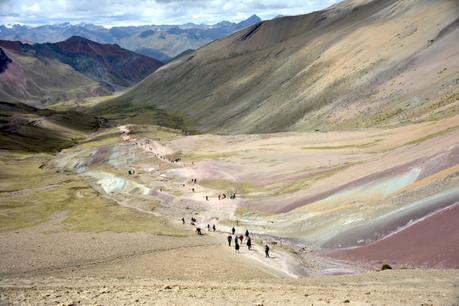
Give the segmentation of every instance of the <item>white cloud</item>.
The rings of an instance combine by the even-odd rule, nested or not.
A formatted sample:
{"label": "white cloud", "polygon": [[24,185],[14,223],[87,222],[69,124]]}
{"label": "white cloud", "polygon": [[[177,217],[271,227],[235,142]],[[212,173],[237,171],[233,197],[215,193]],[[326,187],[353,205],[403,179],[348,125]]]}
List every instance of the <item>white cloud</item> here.
{"label": "white cloud", "polygon": [[339,1],[337,0],[0,0],[0,24],[6,24],[17,23],[35,25],[66,22],[75,23],[83,22],[99,24],[108,26],[121,25],[162,24],[180,24],[188,22],[215,23],[223,20],[240,21],[255,13],[265,19],[271,18],[278,15],[297,15],[324,8]]}

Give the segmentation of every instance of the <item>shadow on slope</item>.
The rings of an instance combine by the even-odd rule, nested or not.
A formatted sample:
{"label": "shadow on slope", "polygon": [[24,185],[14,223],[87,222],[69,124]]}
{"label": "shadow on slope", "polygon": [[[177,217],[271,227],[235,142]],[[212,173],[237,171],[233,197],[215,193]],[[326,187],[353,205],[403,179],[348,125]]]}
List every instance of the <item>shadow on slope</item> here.
{"label": "shadow on slope", "polygon": [[60,112],[44,109],[39,109],[20,103],[0,102],[0,150],[13,150],[33,152],[54,152],[73,145],[86,134],[98,128],[100,124],[100,120],[96,117],[88,116],[74,111]]}

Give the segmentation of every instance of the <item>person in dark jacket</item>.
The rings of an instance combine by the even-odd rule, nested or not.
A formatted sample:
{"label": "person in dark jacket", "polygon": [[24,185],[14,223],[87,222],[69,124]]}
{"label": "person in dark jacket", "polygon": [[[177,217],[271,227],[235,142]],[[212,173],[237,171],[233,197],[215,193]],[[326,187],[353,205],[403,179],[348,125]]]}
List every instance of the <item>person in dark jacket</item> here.
{"label": "person in dark jacket", "polygon": [[268,245],[266,243],[265,248],[265,254],[266,256],[264,257],[269,258],[270,257],[269,254],[270,249]]}
{"label": "person in dark jacket", "polygon": [[233,226],[232,231],[233,236],[234,235],[236,230],[235,229]]}
{"label": "person in dark jacket", "polygon": [[251,239],[249,236],[247,239],[247,245],[249,252],[251,249],[251,244],[252,246]]}
{"label": "person in dark jacket", "polygon": [[216,231],[216,227],[214,223],[212,227],[213,231],[214,233]]}
{"label": "person in dark jacket", "polygon": [[229,247],[231,247],[232,237],[230,234],[227,238],[228,243]]}
{"label": "person in dark jacket", "polygon": [[238,242],[237,241],[236,239],[235,241],[235,251],[238,252],[239,252],[240,246]]}

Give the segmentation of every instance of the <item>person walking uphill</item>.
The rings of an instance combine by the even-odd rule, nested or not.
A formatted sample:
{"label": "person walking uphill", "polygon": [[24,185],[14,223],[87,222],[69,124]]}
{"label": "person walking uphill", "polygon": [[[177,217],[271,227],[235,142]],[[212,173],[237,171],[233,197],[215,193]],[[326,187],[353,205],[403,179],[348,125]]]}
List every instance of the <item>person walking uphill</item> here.
{"label": "person walking uphill", "polygon": [[239,252],[240,246],[236,238],[235,243],[235,251],[238,252]]}
{"label": "person walking uphill", "polygon": [[270,249],[268,245],[266,243],[265,248],[265,253],[266,257],[265,255],[266,258],[270,258],[269,253]]}
{"label": "person walking uphill", "polygon": [[247,239],[247,244],[246,242],[249,252],[251,249],[251,244],[252,246],[251,239],[249,236]]}
{"label": "person walking uphill", "polygon": [[236,230],[235,229],[233,226],[232,231],[232,235],[234,235]]}
{"label": "person walking uphill", "polygon": [[230,234],[227,238],[228,243],[229,247],[231,247],[232,237]]}
{"label": "person walking uphill", "polygon": [[246,229],[245,233],[245,237],[248,238],[249,236],[249,231]]}

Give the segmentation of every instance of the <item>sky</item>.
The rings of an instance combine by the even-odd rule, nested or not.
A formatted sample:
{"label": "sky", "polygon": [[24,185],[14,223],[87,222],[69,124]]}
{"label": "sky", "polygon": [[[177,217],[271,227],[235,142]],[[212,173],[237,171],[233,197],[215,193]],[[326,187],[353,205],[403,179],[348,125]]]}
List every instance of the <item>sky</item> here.
{"label": "sky", "polygon": [[298,15],[325,8],[340,0],[0,0],[0,25],[22,24],[34,26],[46,24],[54,24],[68,22],[73,24],[82,23],[91,23],[108,27],[117,26],[155,24],[182,24],[187,22],[213,24],[224,20],[236,22],[245,19],[253,14],[257,14],[263,19],[270,19],[279,15]]}

